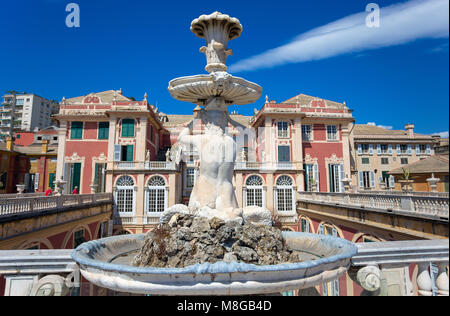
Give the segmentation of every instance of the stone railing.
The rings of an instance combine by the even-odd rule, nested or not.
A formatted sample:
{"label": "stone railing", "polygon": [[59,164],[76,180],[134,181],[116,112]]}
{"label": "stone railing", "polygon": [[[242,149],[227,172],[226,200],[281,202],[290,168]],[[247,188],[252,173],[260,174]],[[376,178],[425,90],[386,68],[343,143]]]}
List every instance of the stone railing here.
{"label": "stone railing", "polygon": [[[405,241],[362,243],[356,244],[358,252],[352,259],[352,264],[348,273],[351,279],[360,284],[365,291],[360,295],[383,296],[412,296],[416,295],[427,296],[449,296],[449,280],[447,271],[449,260],[449,245],[448,240],[421,240],[419,241]],[[5,279],[6,286],[4,290],[5,296],[21,295],[26,296],[52,296],[79,295],[83,285],[80,281],[79,267],[71,258],[71,250],[0,250],[0,273]],[[106,295],[105,291],[96,291],[95,295]],[[82,291],[81,295],[89,295],[90,291]],[[85,288],[89,289],[90,285],[85,283]]]}
{"label": "stone railing", "polygon": [[449,220],[449,199],[438,197],[428,197],[404,195],[386,195],[351,193],[333,193],[311,192],[298,192],[298,197],[299,201],[312,202],[327,203],[335,205],[345,205],[362,208],[381,210],[391,212],[403,213],[411,215],[419,215]]}
{"label": "stone railing", "polygon": [[449,198],[449,193],[447,192],[407,192],[390,190],[378,191],[370,191],[372,190],[366,191],[362,190],[357,192],[359,194],[380,195],[389,195],[410,196],[430,197],[434,197]]}
{"label": "stone railing", "polygon": [[79,295],[80,281],[80,275],[78,266],[71,258],[72,250],[0,250],[0,273],[5,279],[5,283],[4,296],[56,296]]}
{"label": "stone railing", "polygon": [[297,162],[249,162],[241,161],[235,163],[235,170],[294,170],[301,169],[301,163]]}
{"label": "stone railing", "polygon": [[39,192],[37,193],[29,193],[17,194],[19,193],[13,194],[0,194],[0,200],[3,199],[19,198],[30,197],[41,197],[45,196],[45,193]]}
{"label": "stone railing", "polygon": [[176,162],[157,161],[138,162],[136,161],[130,162],[123,161],[119,162],[113,162],[113,166],[114,170],[169,170],[173,171],[177,170],[177,165],[174,163]]}
{"label": "stone railing", "polygon": [[401,241],[366,243],[357,243],[358,253],[352,259],[352,267],[348,273],[351,278],[363,287],[364,291],[363,295],[382,296],[411,296],[415,295],[426,296],[449,296],[449,288],[448,266],[449,262],[449,240],[421,240],[419,241]]}
{"label": "stone railing", "polygon": [[53,196],[45,197],[24,197],[19,199],[15,198],[5,199],[0,199],[0,217],[7,217],[25,213],[58,209],[71,206],[79,206],[102,202],[114,202],[112,193],[100,193],[98,194],[72,195]]}

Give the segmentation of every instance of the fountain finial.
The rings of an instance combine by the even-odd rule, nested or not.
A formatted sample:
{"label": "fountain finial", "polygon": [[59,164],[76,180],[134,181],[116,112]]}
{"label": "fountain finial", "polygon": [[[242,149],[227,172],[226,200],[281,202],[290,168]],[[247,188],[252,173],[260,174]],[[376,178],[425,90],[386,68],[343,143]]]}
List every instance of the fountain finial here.
{"label": "fountain finial", "polygon": [[191,31],[197,36],[205,39],[207,46],[200,47],[200,52],[204,53],[207,58],[207,66],[204,68],[211,73],[217,71],[227,71],[226,60],[228,56],[233,54],[232,50],[227,48],[227,42],[240,36],[243,28],[238,19],[230,17],[230,16],[216,11],[209,15],[202,15],[198,18],[192,21],[191,26]]}

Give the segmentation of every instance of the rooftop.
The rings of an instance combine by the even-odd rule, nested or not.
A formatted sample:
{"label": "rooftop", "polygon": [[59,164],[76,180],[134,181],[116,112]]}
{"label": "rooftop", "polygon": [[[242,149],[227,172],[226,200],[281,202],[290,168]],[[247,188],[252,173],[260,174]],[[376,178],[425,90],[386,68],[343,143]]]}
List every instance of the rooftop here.
{"label": "rooftop", "polygon": [[411,174],[426,173],[426,174],[431,173],[449,173],[449,155],[435,155],[424,159],[393,170],[389,174],[403,174],[403,169],[409,170]]}

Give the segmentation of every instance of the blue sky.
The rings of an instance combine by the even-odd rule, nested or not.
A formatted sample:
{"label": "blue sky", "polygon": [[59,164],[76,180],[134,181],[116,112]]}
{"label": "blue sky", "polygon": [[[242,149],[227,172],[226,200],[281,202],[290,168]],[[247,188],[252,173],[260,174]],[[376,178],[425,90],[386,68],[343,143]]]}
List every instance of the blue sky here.
{"label": "blue sky", "polygon": [[[383,1],[376,2],[381,8],[380,33],[383,40],[369,42],[360,28],[349,28],[350,33],[344,34],[331,33],[313,38],[315,45],[301,40],[311,37],[309,30],[321,31],[323,27],[333,27],[341,21],[353,21],[367,15],[365,8],[370,1],[351,0],[347,1],[322,0],[314,1],[191,1],[85,0],[16,0],[1,2],[0,34],[2,39],[0,54],[0,93],[10,89],[32,92],[51,99],[67,98],[110,89],[123,89],[124,95],[142,99],[145,92],[149,93],[149,101],[166,113],[190,114],[195,105],[173,100],[167,90],[168,82],[177,77],[204,73],[205,57],[198,50],[205,43],[189,31],[190,22],[202,14],[209,14],[216,10],[238,18],[244,29],[241,37],[228,43],[234,54],[227,59],[233,74],[257,83],[263,87],[263,96],[256,104],[229,108],[248,115],[263,105],[265,95],[280,102],[301,93],[345,103],[353,110],[357,123],[373,123],[402,130],[406,123],[415,123],[416,132],[427,134],[449,131],[449,68],[448,33],[439,34],[439,19],[434,16],[414,16],[414,11],[407,11],[409,5],[426,5],[443,0]],[[70,1],[79,4],[81,16],[79,28],[67,28],[64,21],[69,13],[64,10]],[[387,11],[392,7],[393,14],[411,15],[412,25],[389,23]],[[448,28],[448,12],[440,17],[446,19]],[[395,21],[405,20],[394,16]]]}

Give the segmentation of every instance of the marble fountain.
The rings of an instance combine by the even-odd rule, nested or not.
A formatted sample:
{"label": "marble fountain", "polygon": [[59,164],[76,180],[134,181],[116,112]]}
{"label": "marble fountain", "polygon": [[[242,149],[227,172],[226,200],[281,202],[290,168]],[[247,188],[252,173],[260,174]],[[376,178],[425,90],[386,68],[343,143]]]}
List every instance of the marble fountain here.
{"label": "marble fountain", "polygon": [[[81,245],[73,252],[72,257],[79,264],[81,273],[88,281],[99,286],[117,291],[140,294],[163,295],[247,295],[280,293],[286,291],[309,288],[334,280],[344,274],[349,267],[351,258],[358,251],[352,243],[335,237],[306,233],[284,232],[282,236],[287,246],[299,254],[302,261],[269,265],[258,265],[235,261],[225,260],[212,263],[199,263],[180,268],[162,268],[134,266],[133,259],[145,243],[145,235],[132,235],[116,236],[88,242]],[[161,217],[161,224],[170,222],[175,214],[188,214],[210,219],[217,218],[225,222],[235,222],[239,225],[249,222],[259,225],[272,225],[272,217],[270,211],[257,207],[239,208],[232,182],[236,155],[235,142],[226,132],[230,119],[227,108],[230,105],[243,105],[256,102],[261,96],[262,88],[256,84],[227,73],[226,58],[233,53],[227,46],[229,40],[235,39],[241,35],[242,27],[239,20],[218,12],[207,15],[203,15],[191,22],[191,30],[195,35],[206,40],[206,45],[199,50],[206,55],[207,61],[206,70],[209,74],[191,76],[174,79],[169,84],[169,91],[175,99],[196,104],[203,107],[198,116],[204,126],[204,132],[199,135],[192,135],[192,126],[188,126],[179,134],[178,141],[181,145],[197,147],[200,157],[200,174],[195,182],[188,206],[175,205],[164,211]]]}

